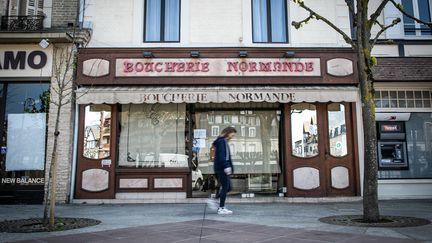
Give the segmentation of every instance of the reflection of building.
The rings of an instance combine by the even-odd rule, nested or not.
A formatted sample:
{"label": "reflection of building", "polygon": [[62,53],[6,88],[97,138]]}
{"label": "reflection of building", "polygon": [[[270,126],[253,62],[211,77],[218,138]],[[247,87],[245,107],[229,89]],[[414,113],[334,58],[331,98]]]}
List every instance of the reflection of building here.
{"label": "reflection of building", "polygon": [[100,134],[101,140],[100,138],[99,153],[99,158],[103,158],[109,155],[110,138],[111,130],[111,113],[109,112],[101,112],[101,122],[102,126],[100,128]]}
{"label": "reflection of building", "polygon": [[312,117],[307,121],[303,122],[302,130],[303,132],[302,140],[295,141],[295,145],[293,149],[295,154],[300,156],[303,157],[310,157],[318,154],[318,139],[317,132],[316,117]]}
{"label": "reflection of building", "polygon": [[329,131],[330,132],[329,137],[330,135],[330,153],[337,156],[342,156],[347,154],[347,148],[348,147],[344,146],[347,142],[346,133],[346,124],[342,124],[338,126]]}
{"label": "reflection of building", "polygon": [[[101,130],[99,126],[95,125],[91,126],[89,126],[85,128],[84,142],[84,148],[86,151],[88,157],[92,157],[97,158],[96,154],[97,154],[99,149],[100,131]],[[91,155],[94,154],[96,155]]]}
{"label": "reflection of building", "polygon": [[[235,138],[230,143],[230,149],[234,160],[239,161],[254,161],[263,159],[263,146],[270,146],[271,155],[271,159],[276,159],[279,148],[278,145],[278,136],[279,119],[275,113],[270,115],[266,114],[262,119],[271,119],[270,123],[271,125],[264,132],[262,129],[263,124],[261,122],[260,112],[254,112],[250,110],[240,110],[235,112],[217,112],[207,113],[207,116],[201,116],[200,127],[205,128],[210,136],[207,141],[208,145],[213,142],[224,128],[230,126],[235,127],[237,131]],[[264,138],[263,132],[270,133],[264,137],[269,137],[270,141],[263,141]]]}

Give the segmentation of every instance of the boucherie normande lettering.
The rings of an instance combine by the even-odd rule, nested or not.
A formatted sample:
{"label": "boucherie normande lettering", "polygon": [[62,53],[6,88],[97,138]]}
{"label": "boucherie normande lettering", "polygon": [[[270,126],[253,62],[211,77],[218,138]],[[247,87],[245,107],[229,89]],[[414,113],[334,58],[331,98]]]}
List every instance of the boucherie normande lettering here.
{"label": "boucherie normande lettering", "polygon": [[[312,72],[314,69],[313,62],[302,62],[278,61],[268,62],[246,61],[237,62],[239,61],[227,61],[225,72]],[[123,72],[127,73],[136,72],[159,72],[157,73],[166,72],[210,72],[211,67],[209,62],[147,62],[126,60],[123,64]]]}

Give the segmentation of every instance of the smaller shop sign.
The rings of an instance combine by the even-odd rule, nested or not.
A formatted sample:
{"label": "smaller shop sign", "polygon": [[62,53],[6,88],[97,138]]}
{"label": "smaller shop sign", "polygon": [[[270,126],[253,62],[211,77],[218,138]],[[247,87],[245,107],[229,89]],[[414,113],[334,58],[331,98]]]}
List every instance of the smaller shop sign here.
{"label": "smaller shop sign", "polygon": [[287,103],[295,100],[295,93],[291,92],[254,92],[222,92],[200,93],[188,92],[190,93],[153,93],[141,94],[141,102],[144,103],[201,103],[216,102],[221,101],[230,103],[241,102],[276,102]]}

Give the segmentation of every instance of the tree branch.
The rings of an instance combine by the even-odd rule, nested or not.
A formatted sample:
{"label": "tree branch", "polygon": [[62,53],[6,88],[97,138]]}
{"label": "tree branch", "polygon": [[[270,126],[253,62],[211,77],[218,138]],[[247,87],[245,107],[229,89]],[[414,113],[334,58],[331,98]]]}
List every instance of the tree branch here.
{"label": "tree branch", "polygon": [[402,14],[411,19],[412,19],[417,22],[425,25],[432,29],[432,22],[426,22],[419,19],[413,16],[412,16],[403,10],[403,6],[397,3],[393,0],[389,0]]}
{"label": "tree branch", "polygon": [[376,23],[377,19],[381,14],[383,10],[387,4],[390,0],[382,0],[381,4],[378,7],[375,11],[370,17],[369,21],[369,27],[368,25],[369,30],[371,30],[374,23]]}
{"label": "tree branch", "polygon": [[294,3],[296,3],[310,14],[307,18],[299,22],[292,21],[292,25],[297,29],[301,27],[302,23],[306,23],[309,19],[315,18],[324,22],[333,29],[340,34],[341,34],[346,43],[350,44],[353,47],[357,46],[356,45],[352,39],[344,32],[330,21],[324,17],[320,15],[305,5],[303,1],[299,0],[293,0]]}
{"label": "tree branch", "polygon": [[395,18],[397,19],[394,19],[390,25],[386,26],[382,25],[379,23],[379,24],[381,28],[381,29],[377,34],[374,39],[370,41],[371,47],[373,47],[377,41],[380,35],[386,31],[387,29],[391,28],[401,22],[401,19],[399,18]]}
{"label": "tree branch", "polygon": [[300,21],[301,22],[292,21],[292,25],[297,29],[301,28],[304,25],[302,24],[307,24],[309,20],[313,19],[315,17],[311,14],[310,13],[309,17],[306,18]]}
{"label": "tree branch", "polygon": [[375,21],[375,25],[376,24],[382,28],[385,28],[384,24],[382,24],[378,21]]}

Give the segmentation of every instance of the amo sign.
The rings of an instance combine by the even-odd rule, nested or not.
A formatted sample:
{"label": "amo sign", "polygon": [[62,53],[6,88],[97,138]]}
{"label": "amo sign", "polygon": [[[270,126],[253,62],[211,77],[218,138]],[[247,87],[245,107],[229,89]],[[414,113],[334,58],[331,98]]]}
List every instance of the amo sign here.
{"label": "amo sign", "polygon": [[15,70],[17,69],[24,70],[26,66],[26,62],[30,68],[35,69],[40,69],[46,66],[47,61],[47,57],[46,53],[36,50],[38,51],[33,51],[27,54],[27,51],[18,51],[15,53],[12,51],[5,51],[4,53],[2,62],[0,62],[0,70],[4,69],[5,71],[10,69]]}
{"label": "amo sign", "polygon": [[24,78],[33,77],[51,77],[52,61],[52,48],[43,49],[38,46],[28,46],[12,45],[10,46],[0,46],[0,77],[11,77],[15,78],[26,77]]}

